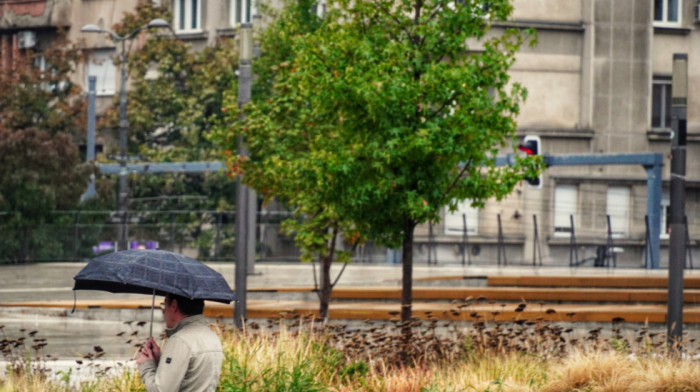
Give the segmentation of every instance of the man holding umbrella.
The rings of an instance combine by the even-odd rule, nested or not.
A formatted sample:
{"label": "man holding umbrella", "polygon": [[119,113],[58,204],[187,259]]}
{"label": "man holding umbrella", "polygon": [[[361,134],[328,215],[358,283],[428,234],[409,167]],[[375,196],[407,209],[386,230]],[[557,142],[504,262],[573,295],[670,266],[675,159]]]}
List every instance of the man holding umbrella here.
{"label": "man holding umbrella", "polygon": [[167,329],[166,330],[167,339],[162,350],[151,337],[139,353],[136,359],[142,380],[148,392],[183,391],[214,391],[218,386],[223,355],[222,346],[218,335],[208,327],[208,322],[202,314],[204,304],[204,300],[192,300],[179,296],[166,294],[163,313]]}
{"label": "man holding umbrella", "polygon": [[166,296],[163,311],[168,339],[162,349],[150,338],[137,356],[137,362],[142,379],[148,392],[189,391],[205,392],[214,391],[218,385],[223,355],[221,342],[217,334],[208,327],[208,322],[202,314],[205,300],[228,303],[235,300],[235,295],[222,275],[198,261],[177,253],[158,250],[125,250],[93,258],[75,277],[74,290],[99,290],[117,293],[138,293],[152,295],[151,320],[151,337],[156,294]]}

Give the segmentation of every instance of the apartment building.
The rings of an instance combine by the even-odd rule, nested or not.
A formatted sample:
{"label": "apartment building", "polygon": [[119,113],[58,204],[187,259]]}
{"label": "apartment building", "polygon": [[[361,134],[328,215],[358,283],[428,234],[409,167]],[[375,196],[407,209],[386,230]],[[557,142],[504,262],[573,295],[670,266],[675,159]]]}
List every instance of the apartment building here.
{"label": "apartment building", "polygon": [[[538,32],[538,44],[533,48],[523,48],[511,72],[512,78],[528,88],[529,96],[518,119],[519,135],[539,135],[545,154],[585,154],[660,153],[664,155],[663,186],[661,201],[661,239],[660,264],[663,269],[668,263],[668,238],[666,218],[669,202],[671,127],[670,106],[672,62],[674,53],[687,53],[689,66],[687,192],[686,208],[690,247],[696,259],[698,227],[698,139],[700,128],[700,71],[697,52],[699,19],[697,1],[684,0],[514,0],[515,11],[509,27],[535,27]],[[455,214],[446,210],[443,222],[432,230],[441,236],[436,240],[453,246],[441,246],[444,256],[438,252],[438,261],[460,258],[461,248],[455,245],[460,239],[447,240],[448,235],[463,236],[463,215],[474,225],[468,227],[468,250],[476,262],[500,259],[504,262],[529,264],[540,261],[534,250],[541,251],[543,265],[563,265],[585,261],[590,267],[602,246],[608,253],[607,263],[630,267],[645,266],[647,195],[647,174],[641,165],[609,166],[552,166],[544,172],[542,188],[536,190],[523,183],[506,201],[489,204],[479,212],[466,206]],[[533,215],[538,219],[536,231]],[[499,242],[499,222],[502,235]]]}
{"label": "apartment building", "polygon": [[[518,118],[519,136],[534,135],[541,137],[544,154],[595,154],[660,153],[664,156],[663,191],[659,208],[661,215],[661,268],[668,264],[666,214],[669,204],[670,102],[673,53],[687,53],[689,66],[687,193],[686,207],[691,255],[698,259],[696,240],[700,237],[698,151],[700,136],[700,84],[700,51],[692,50],[700,44],[700,8],[696,0],[514,0],[515,11],[510,22],[494,27],[493,34],[506,27],[535,28],[539,34],[536,47],[523,47],[511,71],[512,79],[528,88],[528,98]],[[502,202],[491,201],[478,210],[462,202],[457,212],[444,211],[441,222],[417,228],[415,257],[437,263],[486,263],[523,264],[567,265],[573,262],[591,266],[603,248],[608,263],[629,267],[644,267],[648,239],[645,217],[647,213],[647,174],[640,165],[612,166],[552,166],[545,171],[541,189],[522,183]],[[119,75],[112,60],[119,49],[103,35],[80,33],[80,27],[92,23],[109,30],[125,13],[134,9],[138,0],[0,0],[0,64],[6,67],[15,52],[46,47],[59,29],[65,30],[72,41],[84,40],[91,51],[91,59],[75,76],[85,87],[88,74],[98,76],[98,109],[106,107],[119,87]],[[172,0],[173,18],[171,25],[178,39],[190,41],[196,49],[212,43],[217,37],[234,35],[237,23],[249,21],[256,13],[255,0]],[[374,254],[381,258],[385,250],[375,249]]]}

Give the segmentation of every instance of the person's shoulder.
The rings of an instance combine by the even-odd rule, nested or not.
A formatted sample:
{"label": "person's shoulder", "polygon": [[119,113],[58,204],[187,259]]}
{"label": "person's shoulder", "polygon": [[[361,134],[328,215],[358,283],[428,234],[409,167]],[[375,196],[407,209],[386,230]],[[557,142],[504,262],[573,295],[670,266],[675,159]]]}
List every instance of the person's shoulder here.
{"label": "person's shoulder", "polygon": [[183,326],[182,330],[183,332],[187,331],[188,333],[197,332],[201,332],[205,330],[212,332],[210,333],[215,333],[210,326],[211,322],[205,318],[198,315],[196,316],[189,316],[193,318],[187,321],[189,322]]}

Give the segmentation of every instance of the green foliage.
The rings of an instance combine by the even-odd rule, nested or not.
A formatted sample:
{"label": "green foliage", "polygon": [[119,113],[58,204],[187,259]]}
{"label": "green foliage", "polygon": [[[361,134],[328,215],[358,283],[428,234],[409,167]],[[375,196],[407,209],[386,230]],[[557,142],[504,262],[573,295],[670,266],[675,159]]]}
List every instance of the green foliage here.
{"label": "green foliage", "polygon": [[504,390],[503,387],[503,383],[501,379],[497,378],[490,383],[489,387],[484,390],[484,392],[501,392]]}
{"label": "green foliage", "polygon": [[[508,71],[521,44],[528,38],[523,31],[509,29],[487,35],[493,23],[506,21],[513,10],[510,0],[458,2],[447,0],[393,2],[389,0],[356,1],[342,0],[329,2],[329,15],[311,29],[302,29],[298,10],[310,12],[309,2],[290,2],[285,14],[298,23],[280,23],[273,30],[273,43],[285,49],[290,48],[289,56],[268,60],[263,68],[274,80],[262,89],[270,94],[245,107],[243,121],[232,97],[228,99],[230,129],[220,129],[214,137],[227,151],[235,151],[236,136],[242,136],[248,144],[249,157],[229,156],[229,169],[268,200],[275,198],[294,207],[303,220],[295,226],[297,241],[307,255],[318,254],[324,260],[332,253],[336,231],[356,245],[367,238],[382,246],[411,248],[415,225],[437,220],[444,206],[454,209],[457,201],[468,199],[476,206],[491,198],[500,199],[509,194],[520,179],[543,168],[540,159],[518,159],[514,166],[495,167],[496,154],[515,141],[516,118],[527,91],[510,80]],[[404,252],[404,266],[409,270],[413,264],[408,252]],[[410,317],[410,303],[405,304],[402,320]],[[409,287],[404,285],[404,302],[410,301]]]}
{"label": "green foliage", "polygon": [[[324,381],[324,374],[330,369],[335,369],[343,364],[343,354],[327,346],[324,342],[306,334],[300,334],[291,339],[287,334],[280,334],[275,337],[247,335],[234,330],[233,335],[233,344],[226,346],[221,381],[218,390],[228,392],[241,391],[278,391],[282,392],[323,391],[331,390]],[[275,346],[275,350],[270,351],[271,344]]]}
{"label": "green foliage", "polygon": [[[236,86],[237,50],[234,40],[223,38],[202,50],[195,50],[186,42],[175,38],[166,31],[151,31],[143,46],[130,50],[127,58],[130,87],[127,93],[127,114],[129,122],[128,141],[128,153],[137,155],[147,162],[180,162],[209,161],[218,159],[218,148],[205,137],[213,126],[225,116],[222,106],[224,92]],[[171,224],[178,228],[176,236],[178,244],[190,244],[198,248],[202,257],[211,256],[212,234],[205,234],[204,225],[214,223],[214,215],[200,212],[234,210],[235,185],[223,173],[135,175],[129,177],[130,210],[163,212],[140,217],[140,227],[133,232],[154,240],[160,232],[169,232]],[[114,28],[118,34],[127,34],[157,18],[173,20],[168,4],[156,5],[151,2],[139,2],[135,12],[126,14]],[[102,128],[112,129],[116,136],[119,112],[119,101],[117,95],[112,106],[106,113],[100,124]],[[232,233],[225,232],[224,243],[232,241]],[[172,215],[171,211],[184,212]],[[232,248],[225,246],[226,252]]]}
{"label": "green foliage", "polygon": [[59,241],[45,228],[39,225],[58,223],[61,219],[53,214],[56,210],[76,208],[86,185],[90,169],[80,162],[76,143],[85,136],[85,100],[80,97],[81,89],[71,81],[71,76],[83,58],[80,50],[66,41],[61,32],[58,39],[49,47],[40,52],[27,51],[14,57],[10,68],[0,71],[0,142],[0,229],[3,233],[0,243],[0,263],[11,262],[22,262],[35,257],[54,254],[61,247]]}
{"label": "green foliage", "polygon": [[[138,154],[149,160],[165,162],[206,160],[213,158],[212,145],[204,136],[215,122],[226,114],[222,113],[223,93],[236,84],[237,52],[234,40],[221,38],[213,46],[193,51],[190,44],[175,38],[163,30],[157,33],[149,35],[144,45],[128,54],[128,71],[131,85],[127,95],[127,114],[129,122],[129,152]],[[158,6],[150,2],[141,2],[134,13],[127,13],[116,27],[118,33],[126,34],[156,18],[170,20],[172,16],[167,5]],[[102,122],[103,127],[116,129],[118,124],[119,100],[115,97],[114,105],[107,112]]]}
{"label": "green foliage", "polygon": [[629,343],[626,339],[619,337],[614,337],[610,339],[610,344],[612,349],[622,354],[628,354],[630,350]]}
{"label": "green foliage", "polygon": [[231,377],[223,380],[219,386],[218,390],[222,392],[247,392],[258,391],[281,392],[317,392],[330,390],[316,380],[315,375],[308,363],[303,363],[293,366],[290,370],[284,367],[280,367],[273,369],[267,369],[254,378],[245,377],[247,370],[243,368],[238,364],[231,363]]}
{"label": "green foliage", "polygon": [[[268,202],[273,199],[295,208],[295,218],[285,221],[284,228],[287,233],[294,234],[296,243],[302,250],[302,259],[308,261],[317,257],[322,260],[347,262],[351,259],[347,253],[336,252],[334,240],[339,234],[354,245],[363,241],[355,229],[354,224],[340,215],[324,199],[324,187],[316,167],[323,160],[324,148],[318,147],[317,156],[304,155],[310,145],[303,123],[295,125],[290,123],[280,124],[266,119],[267,113],[262,111],[271,95],[273,100],[280,100],[276,114],[297,119],[295,112],[302,101],[298,90],[285,88],[275,84],[281,76],[289,74],[290,67],[298,53],[294,45],[297,38],[313,34],[321,25],[321,21],[312,10],[313,0],[287,1],[285,7],[280,13],[264,8],[274,20],[261,35],[262,56],[254,61],[258,81],[255,85],[254,100],[259,103],[246,109],[245,114],[250,121],[238,122],[241,112],[237,107],[236,96],[231,92],[226,101],[227,118],[213,135],[213,139],[225,149],[231,174],[238,175],[246,171],[243,181],[254,189]],[[251,150],[251,159],[236,156],[232,151],[236,151],[236,136],[243,135]]]}
{"label": "green foliage", "polygon": [[81,88],[70,80],[77,66],[84,59],[81,50],[64,39],[63,33],[59,31],[59,35],[52,45],[41,52],[28,51],[21,56],[14,56],[12,68],[0,71],[0,105],[0,123],[4,129],[16,131],[33,128],[55,135],[60,133],[70,135],[73,142],[82,139],[86,129],[86,101],[80,98]]}
{"label": "green foliage", "polygon": [[293,45],[293,37],[300,36],[312,33],[320,27],[322,21],[313,10],[313,6],[318,2],[314,0],[285,0],[283,9],[279,10],[264,4],[259,5],[259,11],[264,18],[272,21],[260,34],[259,38],[262,48],[260,56],[253,61],[253,70],[256,77],[256,82],[253,86],[253,100],[265,100],[270,97],[273,92],[273,85],[281,64],[293,61],[296,54]]}
{"label": "green foliage", "polygon": [[[509,30],[492,38],[485,38],[491,22],[505,20],[513,9],[508,1],[489,1],[489,8],[476,1],[460,3],[445,1],[397,3],[377,0],[364,2],[340,1],[329,7],[332,11],[316,30],[285,35],[295,54],[293,59],[277,63],[272,98],[246,106],[246,120],[232,124],[231,133],[244,136],[250,148],[250,159],[232,158],[232,167],[246,174],[243,180],[269,197],[277,197],[296,206],[308,216],[322,211],[330,217],[352,222],[361,232],[379,243],[394,247],[401,243],[406,219],[416,223],[436,220],[441,209],[455,200],[471,199],[477,204],[493,197],[500,198],[508,194],[529,168],[538,166],[530,160],[521,160],[515,167],[494,167],[494,158],[498,150],[514,139],[516,124],[514,118],[526,93],[518,83],[511,84],[507,72],[524,37],[520,31]],[[221,134],[219,139],[229,146],[234,138]],[[464,43],[478,39],[474,52]]]}
{"label": "green foliage", "polygon": [[369,367],[365,361],[355,361],[342,368],[339,373],[339,374],[347,383],[351,383],[356,381],[360,381],[369,374]]}
{"label": "green foliage", "polygon": [[[3,229],[3,234],[0,238],[0,262],[18,262],[36,258],[61,257],[62,249],[59,243],[60,239],[40,225],[62,223],[63,218],[53,213],[58,210],[74,209],[78,204],[80,195],[87,187],[89,167],[80,164],[77,148],[65,133],[58,133],[54,135],[44,131],[34,129],[8,130],[0,128],[0,224]],[[33,235],[29,235],[34,230]]]}
{"label": "green foliage", "polygon": [[[257,104],[244,110],[248,120],[241,122],[237,121],[241,114],[234,90],[230,91],[225,100],[226,118],[211,136],[223,148],[232,176],[246,172],[243,181],[257,191],[265,204],[273,199],[294,209],[294,216],[282,225],[287,234],[294,235],[295,242],[301,251],[303,262],[317,259],[321,262],[320,317],[328,317],[327,306],[332,288],[328,275],[331,262],[351,262],[351,254],[344,249],[343,239],[350,247],[361,243],[365,240],[357,231],[353,222],[342,215],[327,201],[322,176],[317,167],[324,159],[323,146],[314,147],[318,155],[310,156],[307,149],[312,146],[304,129],[306,121],[295,124],[288,122],[280,123],[260,109],[270,102],[280,99],[276,114],[299,120],[297,113],[303,104],[297,88],[280,88],[278,81],[284,75],[288,75],[297,55],[296,40],[315,33],[324,22],[313,12],[314,1],[305,0],[289,0],[280,12],[263,6],[266,16],[272,20],[260,37],[262,56],[252,61],[257,75],[253,90],[253,99]],[[251,160],[235,155],[232,151],[237,151],[236,140],[238,135],[243,136],[251,152]],[[326,139],[327,144],[332,145],[333,139]]]}

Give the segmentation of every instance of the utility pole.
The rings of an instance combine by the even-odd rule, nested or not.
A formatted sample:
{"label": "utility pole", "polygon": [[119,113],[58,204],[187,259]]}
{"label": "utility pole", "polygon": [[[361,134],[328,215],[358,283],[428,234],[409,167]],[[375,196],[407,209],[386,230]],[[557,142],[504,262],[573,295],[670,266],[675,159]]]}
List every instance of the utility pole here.
{"label": "utility pole", "polygon": [[[249,264],[252,273],[255,254],[255,213],[257,205],[255,192],[243,184],[239,175],[237,180],[235,225],[236,229],[235,246],[235,292],[237,301],[234,308],[234,327],[241,328],[244,324],[247,312],[247,277]],[[241,108],[251,100],[253,44],[252,35],[252,25],[248,23],[242,23],[239,30],[239,64],[238,103]],[[242,136],[238,134],[238,155],[242,157],[249,155]]]}
{"label": "utility pole", "polygon": [[127,230],[128,216],[128,191],[126,162],[127,156],[127,133],[128,127],[126,86],[127,76],[127,59],[125,43],[126,39],[121,39],[121,71],[120,90],[119,131],[119,162],[120,166],[119,179],[118,205],[120,220],[120,226],[118,240],[118,250],[128,250],[128,235]]}
{"label": "utility pole", "polygon": [[674,53],[673,58],[672,91],[671,113],[673,134],[671,152],[671,169],[670,210],[669,223],[671,231],[670,235],[668,289],[667,331],[668,343],[674,353],[680,350],[683,331],[683,300],[684,270],[686,250],[685,201],[685,189],[687,130],[686,126],[687,112],[687,73],[688,59],[687,54]]}
{"label": "utility pole", "polygon": [[[87,94],[88,100],[87,134],[86,153],[86,162],[94,165],[95,155],[95,139],[96,121],[95,117],[96,95],[96,76],[88,76],[88,90]],[[90,182],[86,191],[81,197],[81,201],[94,197],[96,195],[95,182],[95,175],[94,173],[90,175]]]}
{"label": "utility pole", "polygon": [[127,35],[121,36],[112,31],[103,29],[95,24],[89,24],[82,27],[80,31],[84,33],[91,33],[108,34],[113,40],[121,44],[120,62],[121,73],[120,88],[119,133],[119,182],[118,205],[120,220],[120,225],[118,239],[118,250],[124,250],[128,249],[127,221],[128,207],[127,170],[127,134],[128,128],[126,83],[127,81],[127,55],[125,43],[133,38],[144,29],[155,28],[170,28],[170,25],[164,19],[153,19],[148,24],[135,29]]}

